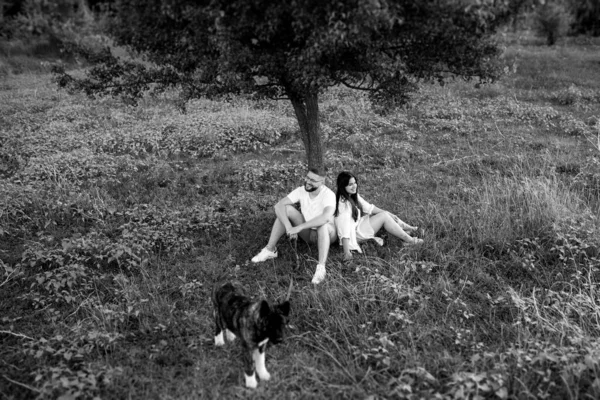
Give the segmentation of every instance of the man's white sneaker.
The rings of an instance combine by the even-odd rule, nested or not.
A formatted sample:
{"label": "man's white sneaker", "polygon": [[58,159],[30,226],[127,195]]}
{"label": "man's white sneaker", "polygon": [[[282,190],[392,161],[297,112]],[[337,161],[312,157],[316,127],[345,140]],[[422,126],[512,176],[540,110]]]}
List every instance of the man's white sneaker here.
{"label": "man's white sneaker", "polygon": [[278,256],[277,251],[273,252],[264,247],[258,255],[255,256],[250,260],[254,263],[258,263],[263,262],[267,260],[275,258]]}
{"label": "man's white sneaker", "polygon": [[318,264],[314,275],[312,279],[312,284],[317,284],[321,283],[324,279],[326,274],[325,266],[322,264]]}

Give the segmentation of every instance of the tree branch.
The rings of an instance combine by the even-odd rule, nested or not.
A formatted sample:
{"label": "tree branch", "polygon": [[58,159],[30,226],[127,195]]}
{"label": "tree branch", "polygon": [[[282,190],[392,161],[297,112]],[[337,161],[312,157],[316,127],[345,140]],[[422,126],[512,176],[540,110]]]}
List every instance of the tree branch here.
{"label": "tree branch", "polygon": [[24,338],[30,340],[34,340],[34,339],[23,334],[18,333],[14,333],[10,331],[0,330],[0,333],[9,334],[18,337]]}
{"label": "tree branch", "polygon": [[6,375],[2,375],[3,378],[12,383],[16,385],[20,386],[36,393],[41,393],[41,391],[37,389],[23,383],[13,380],[9,378]]}
{"label": "tree branch", "polygon": [[347,87],[351,89],[357,90],[368,91],[375,91],[378,90],[372,86],[374,85],[370,84],[369,83],[368,87],[361,86],[361,84],[357,85],[354,85],[342,79],[341,81],[340,79],[340,83]]}

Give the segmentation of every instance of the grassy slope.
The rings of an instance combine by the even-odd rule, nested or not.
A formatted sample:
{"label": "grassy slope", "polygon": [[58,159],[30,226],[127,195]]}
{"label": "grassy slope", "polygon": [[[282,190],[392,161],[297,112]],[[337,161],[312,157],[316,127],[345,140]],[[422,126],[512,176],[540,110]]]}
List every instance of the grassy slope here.
{"label": "grassy slope", "polygon": [[[364,398],[369,396],[398,398],[482,396],[505,398],[599,396],[598,367],[598,230],[599,152],[584,138],[597,132],[600,103],[600,49],[588,43],[551,49],[518,43],[507,47],[506,60],[516,70],[495,85],[477,89],[458,81],[445,87],[427,87],[415,96],[414,106],[389,117],[375,116],[362,96],[341,90],[331,91],[322,101],[323,124],[329,139],[327,161],[334,177],[341,168],[357,172],[364,197],[424,229],[425,246],[407,249],[384,233],[386,246],[365,245],[365,255],[344,266],[337,245],[332,247],[326,282],[315,289],[310,283],[317,250],[299,243],[297,251],[282,239],[279,259],[256,267],[247,260],[265,244],[272,220],[271,204],[298,184],[303,174],[301,145],[292,136],[295,129],[292,111],[283,103],[220,103],[201,101],[190,104],[188,115],[179,114],[169,99],[148,99],[135,109],[113,100],[92,100],[56,91],[43,71],[4,76],[0,91],[1,235],[0,324],[0,392],[4,398],[56,397],[67,392],[81,397],[132,398]],[[251,293],[273,299],[284,297],[291,277],[295,282],[290,336],[284,344],[268,350],[266,363],[274,379],[253,392],[244,389],[237,346],[214,349],[209,295],[213,281],[225,278],[241,280]]]}

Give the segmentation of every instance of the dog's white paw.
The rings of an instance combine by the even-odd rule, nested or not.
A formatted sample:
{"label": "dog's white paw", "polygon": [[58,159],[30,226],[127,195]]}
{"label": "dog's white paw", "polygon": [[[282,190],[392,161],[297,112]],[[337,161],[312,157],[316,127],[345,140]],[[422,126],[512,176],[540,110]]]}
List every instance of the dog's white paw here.
{"label": "dog's white paw", "polygon": [[223,332],[222,330],[218,335],[215,336],[214,341],[216,346],[222,346],[225,344]]}
{"label": "dog's white paw", "polygon": [[263,370],[257,370],[258,375],[261,381],[267,381],[271,379],[271,374],[265,369]]}
{"label": "dog's white paw", "polygon": [[248,375],[244,374],[245,376],[245,383],[247,388],[252,388],[252,389],[256,388],[258,384],[255,373],[251,374],[253,375]]}
{"label": "dog's white paw", "polygon": [[227,329],[225,331],[227,338],[228,341],[234,341],[236,339],[236,335]]}

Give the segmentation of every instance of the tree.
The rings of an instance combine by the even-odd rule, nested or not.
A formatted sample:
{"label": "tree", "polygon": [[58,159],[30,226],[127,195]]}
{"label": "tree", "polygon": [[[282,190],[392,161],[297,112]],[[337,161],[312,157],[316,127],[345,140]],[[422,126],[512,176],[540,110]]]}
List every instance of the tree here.
{"label": "tree", "polygon": [[596,0],[570,0],[570,6],[574,14],[573,29],[578,33],[587,34],[595,36],[600,36],[600,2]]}
{"label": "tree", "polygon": [[324,150],[320,132],[318,98],[328,87],[339,85],[369,92],[371,100],[382,110],[388,110],[406,101],[419,82],[443,82],[454,77],[487,81],[497,78],[500,70],[494,62],[500,51],[490,37],[495,26],[493,0],[182,0],[121,0],[114,2],[109,32],[116,42],[143,54],[153,65],[116,59],[107,48],[100,53],[85,52],[94,65],[85,79],[76,79],[58,67],[55,72],[60,85],[92,95],[121,95],[134,101],[150,88],[160,90],[175,86],[180,87],[183,100],[204,96],[212,97],[233,93],[290,100],[293,105],[310,167],[322,167]]}
{"label": "tree", "polygon": [[519,17],[526,11],[531,10],[536,5],[539,0],[506,0],[506,11],[509,15],[512,23],[512,28],[515,33],[518,29],[519,21]]}
{"label": "tree", "polygon": [[572,22],[573,18],[569,11],[562,0],[552,1],[548,0],[535,10],[535,28],[538,34],[545,37],[548,46],[554,45],[558,39],[566,35]]}

